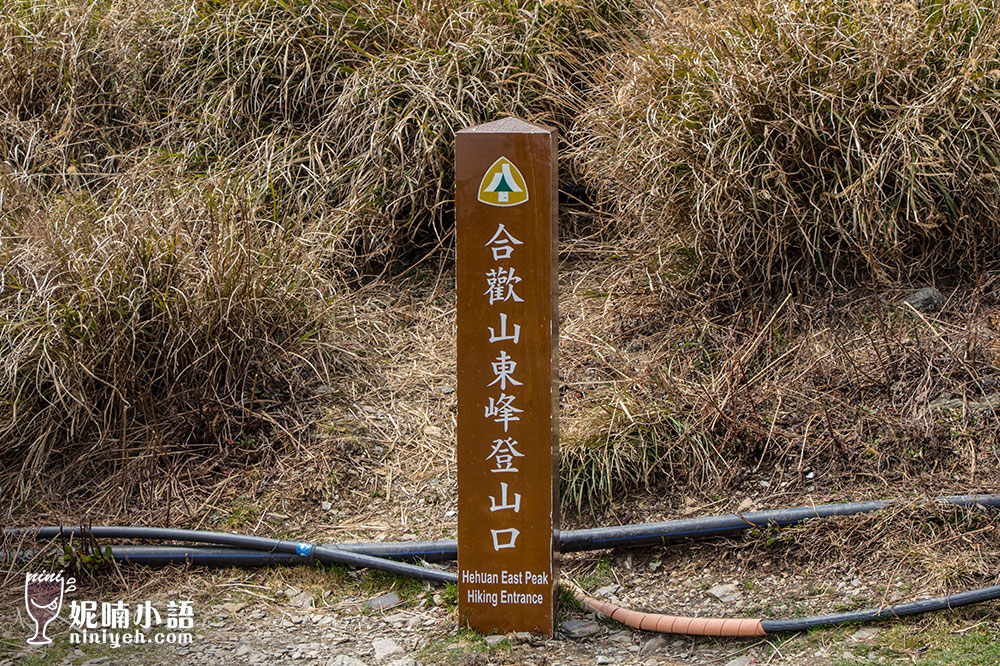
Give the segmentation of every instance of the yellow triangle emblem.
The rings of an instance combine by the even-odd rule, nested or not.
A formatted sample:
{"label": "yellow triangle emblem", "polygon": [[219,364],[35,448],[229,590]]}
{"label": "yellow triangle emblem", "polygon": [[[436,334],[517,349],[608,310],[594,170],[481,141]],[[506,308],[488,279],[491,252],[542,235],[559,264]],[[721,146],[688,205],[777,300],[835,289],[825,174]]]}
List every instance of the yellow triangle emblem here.
{"label": "yellow triangle emblem", "polygon": [[499,157],[486,172],[479,187],[478,200],[483,203],[494,206],[515,206],[528,201],[528,192],[525,180],[521,173],[511,161],[504,157]]}

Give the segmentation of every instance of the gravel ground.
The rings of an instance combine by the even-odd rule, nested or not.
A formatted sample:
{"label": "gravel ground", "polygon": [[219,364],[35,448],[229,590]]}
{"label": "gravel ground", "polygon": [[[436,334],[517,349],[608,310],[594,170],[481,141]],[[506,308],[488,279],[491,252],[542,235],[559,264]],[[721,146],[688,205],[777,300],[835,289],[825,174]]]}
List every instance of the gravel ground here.
{"label": "gravel ground", "polygon": [[[457,616],[443,589],[378,578],[339,572],[346,581],[330,586],[331,572],[320,569],[250,571],[166,571],[154,573],[149,596],[160,609],[173,599],[191,598],[195,612],[191,645],[69,646],[66,610],[49,632],[57,643],[49,647],[30,647],[24,643],[32,625],[21,609],[7,609],[1,639],[14,648],[0,654],[0,666],[37,663],[94,666],[101,664],[258,664],[285,663],[331,666],[527,665],[618,664],[624,665],[715,664],[722,666],[746,666],[750,664],[830,664],[859,647],[877,641],[883,629],[877,626],[753,639],[696,638],[639,632],[572,607],[561,607],[553,638],[523,634],[483,638],[456,628]],[[591,582],[591,593],[628,607],[705,616],[790,616],[829,611],[847,604],[867,605],[873,597],[887,593],[858,579],[824,580],[835,574],[828,568],[799,575],[752,565],[741,550],[698,545],[567,556],[562,567],[567,576]],[[80,599],[99,598],[99,591],[83,589],[74,595]]]}

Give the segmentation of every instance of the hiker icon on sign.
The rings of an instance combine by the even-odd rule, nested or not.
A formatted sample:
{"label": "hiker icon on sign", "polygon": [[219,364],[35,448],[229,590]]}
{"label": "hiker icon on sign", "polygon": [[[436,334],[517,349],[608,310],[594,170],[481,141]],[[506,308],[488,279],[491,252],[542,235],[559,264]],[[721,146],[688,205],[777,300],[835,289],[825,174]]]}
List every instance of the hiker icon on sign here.
{"label": "hiker icon on sign", "polygon": [[514,206],[526,202],[529,198],[524,178],[515,165],[505,157],[500,157],[486,172],[479,187],[478,200],[483,203],[494,206]]}

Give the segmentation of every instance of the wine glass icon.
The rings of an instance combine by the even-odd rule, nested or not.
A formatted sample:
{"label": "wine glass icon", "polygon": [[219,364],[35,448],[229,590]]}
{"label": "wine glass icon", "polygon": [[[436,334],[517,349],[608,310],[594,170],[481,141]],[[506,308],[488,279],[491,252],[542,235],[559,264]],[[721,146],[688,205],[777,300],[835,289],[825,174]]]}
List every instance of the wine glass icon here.
{"label": "wine glass icon", "polygon": [[32,645],[44,645],[51,644],[52,640],[46,636],[45,632],[47,627],[58,614],[62,604],[64,593],[64,580],[61,575],[51,574],[37,574],[27,573],[25,587],[25,603],[29,615],[34,621],[36,626],[35,634],[26,641]]}

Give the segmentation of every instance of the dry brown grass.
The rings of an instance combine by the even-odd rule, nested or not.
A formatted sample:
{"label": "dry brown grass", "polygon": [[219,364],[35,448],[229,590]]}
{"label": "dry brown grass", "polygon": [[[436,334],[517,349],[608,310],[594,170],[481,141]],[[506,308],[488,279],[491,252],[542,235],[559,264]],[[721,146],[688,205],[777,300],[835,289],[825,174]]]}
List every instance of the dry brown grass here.
{"label": "dry brown grass", "polygon": [[[997,584],[998,557],[992,545],[998,536],[1000,524],[995,510],[980,507],[966,508],[937,503],[930,500],[911,500],[901,502],[881,511],[856,516],[815,519],[791,529],[758,530],[748,534],[739,549],[749,548],[759,563],[799,570],[803,568],[848,572],[851,576],[874,580],[893,596],[891,603],[901,598],[941,595]],[[844,573],[831,575],[831,580],[841,578]]]}
{"label": "dry brown grass", "polygon": [[902,292],[888,292],[878,297],[862,292],[840,294],[823,301],[791,298],[750,302],[694,286],[687,290],[668,278],[670,265],[658,271],[634,260],[628,270],[597,266],[573,288],[581,311],[564,325],[563,358],[565,437],[563,459],[571,480],[564,492],[572,503],[586,508],[642,489],[669,488],[675,493],[713,494],[765,483],[763,492],[829,492],[858,485],[892,488],[900,484],[938,494],[944,486],[991,491],[997,488],[996,409],[931,409],[935,400],[958,398],[957,404],[981,403],[998,392],[997,331],[991,321],[1000,308],[995,275],[977,286],[954,290],[946,309],[937,315],[921,315],[897,306]]}
{"label": "dry brown grass", "polygon": [[605,191],[623,228],[662,248],[685,249],[717,279],[778,288],[821,282],[893,281],[922,273],[973,273],[996,261],[999,236],[997,175],[1000,171],[1000,110],[995,93],[1000,67],[1000,10],[992,0],[920,2],[734,0],[706,3],[664,14],[658,25],[662,36],[618,61],[606,76],[601,101],[577,127],[580,168]]}
{"label": "dry brown grass", "polygon": [[59,203],[21,193],[15,214],[0,219],[0,345],[5,350],[0,365],[0,433],[4,496],[14,503],[38,486],[60,488],[83,482],[93,490],[106,484],[121,500],[160,491],[143,484],[177,470],[221,473],[235,459],[242,465],[267,461],[270,450],[298,444],[282,426],[280,414],[306,385],[324,381],[350,360],[350,343],[334,324],[340,297],[312,271],[309,248],[249,206],[240,182],[177,182],[148,192],[148,182],[119,183],[119,203],[104,208],[82,191],[70,192]]}
{"label": "dry brown grass", "polygon": [[273,462],[274,449],[300,448],[311,421],[308,385],[328,384],[343,366],[358,371],[354,330],[392,317],[379,313],[341,327],[345,279],[391,272],[448,245],[451,228],[452,139],[456,129],[510,114],[567,127],[585,103],[599,59],[642,27],[636,7],[628,0],[595,3],[422,1],[173,2],[52,0],[0,4],[0,346],[11,351],[0,359],[0,472],[14,504],[40,483],[64,490],[85,479],[105,480],[84,492],[126,505],[131,498],[166,503],[205,482],[215,490],[238,465]]}
{"label": "dry brown grass", "polygon": [[0,148],[12,170],[44,191],[76,180],[92,190],[105,189],[120,172],[143,167],[146,160],[169,158],[175,171],[191,174],[236,172],[253,183],[265,203],[283,214],[312,221],[312,242],[324,244],[331,263],[350,272],[383,271],[387,259],[411,260],[449,241],[452,221],[452,140],[457,129],[510,114],[567,128],[585,106],[603,55],[634,38],[641,19],[631,0],[598,2],[470,2],[451,0],[337,2],[333,1],[148,3],[120,0],[109,3],[57,0],[44,3],[6,3],[0,11],[1,107],[5,108]]}

